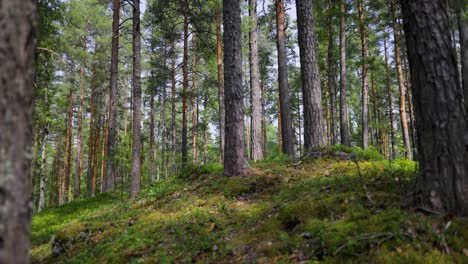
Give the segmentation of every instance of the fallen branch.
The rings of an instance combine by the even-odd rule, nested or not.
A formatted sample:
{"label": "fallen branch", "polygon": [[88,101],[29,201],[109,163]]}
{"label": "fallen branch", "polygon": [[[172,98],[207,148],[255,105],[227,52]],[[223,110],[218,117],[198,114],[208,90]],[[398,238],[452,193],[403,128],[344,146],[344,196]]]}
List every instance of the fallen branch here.
{"label": "fallen branch", "polygon": [[375,203],[372,199],[371,195],[369,193],[363,177],[361,172],[357,156],[353,153],[350,158],[356,164],[358,171],[359,176],[364,190],[365,192],[366,197],[371,204],[375,204]]}
{"label": "fallen branch", "polygon": [[[357,241],[370,240],[378,238],[385,237],[376,244],[380,245],[387,240],[391,239],[394,236],[393,233],[387,232],[388,233],[383,233],[367,234],[363,234],[357,237],[356,238],[353,242]],[[348,241],[348,242],[342,245],[336,249],[333,255],[335,256],[341,251],[349,245],[351,244],[351,241]]]}

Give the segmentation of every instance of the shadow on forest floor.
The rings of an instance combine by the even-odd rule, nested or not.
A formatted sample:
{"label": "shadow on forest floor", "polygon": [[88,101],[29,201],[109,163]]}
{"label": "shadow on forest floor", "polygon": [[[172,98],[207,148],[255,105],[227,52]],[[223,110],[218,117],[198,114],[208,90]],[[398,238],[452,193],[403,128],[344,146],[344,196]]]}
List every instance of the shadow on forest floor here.
{"label": "shadow on forest floor", "polygon": [[352,149],[336,147],[325,150],[302,162],[265,162],[254,165],[255,171],[254,175],[226,178],[220,177],[222,168],[215,165],[193,168],[178,176],[156,183],[143,191],[140,199],[132,203],[121,202],[117,194],[104,194],[93,198],[46,210],[34,216],[32,227],[32,263],[184,263],[188,262],[211,263],[289,263],[322,261],[326,263],[372,262],[377,263],[468,263],[468,220],[459,218],[449,219],[434,215],[430,216],[415,212],[411,206],[411,195],[415,188],[416,163],[405,160],[396,160],[390,163],[375,153],[357,152],[362,177],[359,176],[356,164],[349,159]]}

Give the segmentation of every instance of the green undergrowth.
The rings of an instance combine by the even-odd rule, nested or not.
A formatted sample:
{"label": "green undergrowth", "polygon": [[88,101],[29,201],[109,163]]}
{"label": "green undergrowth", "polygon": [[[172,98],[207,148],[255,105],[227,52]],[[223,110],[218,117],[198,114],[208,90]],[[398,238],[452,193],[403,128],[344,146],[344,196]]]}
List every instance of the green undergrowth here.
{"label": "green undergrowth", "polygon": [[[311,263],[319,262],[334,263],[468,263],[468,219],[424,215],[413,210],[411,196],[415,186],[416,163],[404,160],[387,161],[374,151],[362,151],[357,154],[356,149],[336,147],[321,151],[319,156],[299,162],[280,160],[256,163],[252,175],[222,178],[222,167],[213,164],[188,168],[179,175],[156,183],[142,191],[141,197],[132,203],[121,201],[119,194],[106,194],[44,211],[34,216],[32,227],[32,258],[34,263],[292,263],[300,262]],[[359,158],[360,177],[356,165],[350,157],[352,153]],[[62,249],[55,257],[52,253],[52,244]]]}

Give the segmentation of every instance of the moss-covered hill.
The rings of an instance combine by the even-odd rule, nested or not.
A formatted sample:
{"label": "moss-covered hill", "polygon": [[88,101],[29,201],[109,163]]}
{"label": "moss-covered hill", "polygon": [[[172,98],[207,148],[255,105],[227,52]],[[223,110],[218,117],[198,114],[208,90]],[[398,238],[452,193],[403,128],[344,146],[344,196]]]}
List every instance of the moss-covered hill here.
{"label": "moss-covered hill", "polygon": [[373,152],[352,151],[357,152],[361,177],[348,149],[336,148],[323,151],[300,163],[279,161],[257,164],[253,175],[228,178],[221,177],[221,168],[216,165],[193,168],[182,175],[159,182],[144,190],[140,199],[132,203],[122,201],[119,193],[104,194],[93,198],[46,210],[33,218],[31,252],[34,263],[279,263],[313,263],[317,261],[328,263],[468,263],[468,220],[420,213],[411,206],[411,196],[415,186],[416,163],[400,160],[389,163]]}

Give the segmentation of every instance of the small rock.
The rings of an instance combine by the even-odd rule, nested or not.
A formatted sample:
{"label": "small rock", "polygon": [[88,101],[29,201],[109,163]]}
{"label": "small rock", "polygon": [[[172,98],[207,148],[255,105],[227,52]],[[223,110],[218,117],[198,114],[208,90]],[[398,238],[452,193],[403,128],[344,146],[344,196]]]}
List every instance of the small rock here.
{"label": "small rock", "polygon": [[463,249],[462,251],[465,256],[468,256],[468,249],[464,248]]}
{"label": "small rock", "polygon": [[312,238],[312,234],[309,232],[305,232],[301,234],[301,237],[305,239],[311,239]]}
{"label": "small rock", "polygon": [[213,251],[217,251],[218,250],[218,246],[216,245],[215,244],[212,248]]}
{"label": "small rock", "polygon": [[136,222],[132,219],[130,219],[128,223],[128,226],[133,226],[135,223]]}

